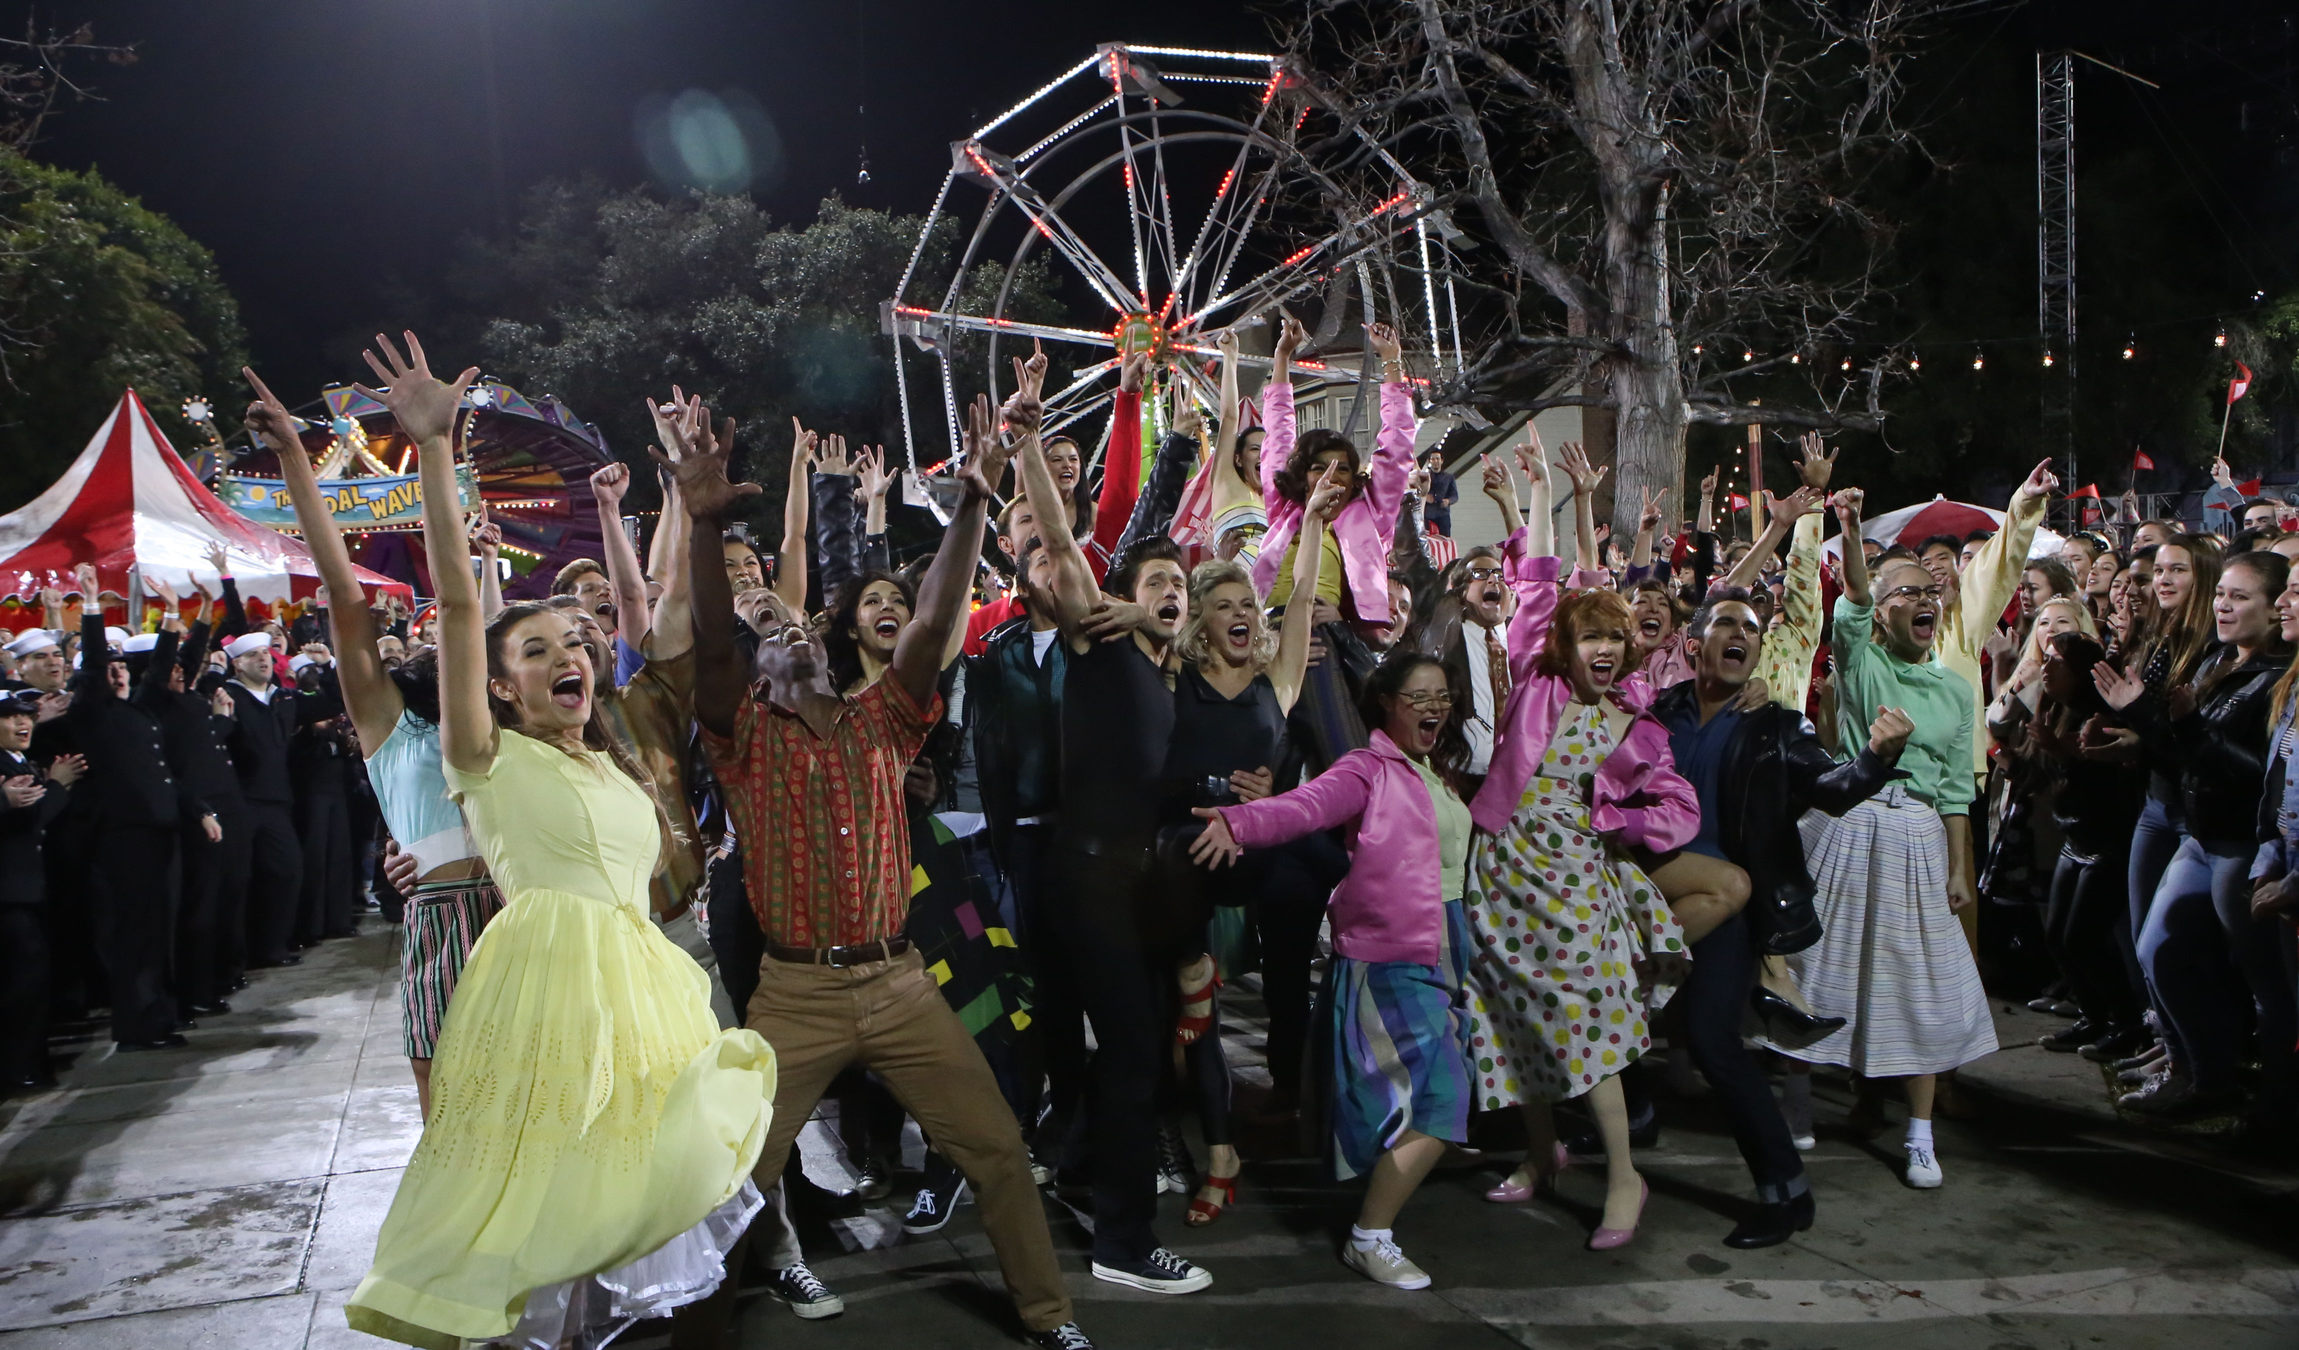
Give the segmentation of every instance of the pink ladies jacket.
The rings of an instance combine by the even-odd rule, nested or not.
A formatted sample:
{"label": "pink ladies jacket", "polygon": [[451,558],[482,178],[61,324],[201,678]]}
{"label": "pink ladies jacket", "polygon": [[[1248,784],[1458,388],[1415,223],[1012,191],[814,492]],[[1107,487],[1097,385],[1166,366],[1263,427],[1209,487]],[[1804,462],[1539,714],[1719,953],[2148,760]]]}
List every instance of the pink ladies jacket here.
{"label": "pink ladies jacket", "polygon": [[[1558,725],[1564,704],[1572,697],[1569,680],[1536,671],[1535,662],[1548,641],[1559,598],[1558,557],[1526,558],[1526,533],[1520,528],[1503,543],[1504,571],[1519,603],[1507,633],[1511,688],[1498,728],[1488,777],[1472,803],[1472,818],[1479,829],[1495,834],[1507,827]],[[1654,852],[1671,852],[1698,834],[1699,808],[1694,788],[1674,770],[1668,733],[1648,711],[1654,692],[1641,676],[1631,675],[1611,695],[1614,705],[1635,715],[1623,742],[1599,766],[1592,789],[1591,824],[1598,833]]]}
{"label": "pink ladies jacket", "polygon": [[[1344,507],[1332,525],[1344,565],[1346,589],[1358,619],[1375,624],[1388,620],[1388,557],[1406,483],[1410,477],[1417,424],[1406,384],[1385,382],[1380,389],[1381,422],[1367,487]],[[1267,427],[1260,462],[1260,475],[1268,526],[1253,568],[1254,585],[1262,596],[1271,594],[1301,523],[1304,507],[1282,497],[1274,481],[1289,459],[1297,440],[1294,392],[1288,381],[1270,383],[1263,400]]]}
{"label": "pink ladies jacket", "polygon": [[1455,898],[1441,894],[1438,826],[1426,781],[1383,730],[1372,731],[1369,747],[1344,754],[1319,776],[1292,791],[1219,811],[1238,845],[1261,849],[1353,821],[1348,843],[1352,868],[1330,898],[1334,950],[1355,960],[1433,965],[1439,960],[1445,901]]}

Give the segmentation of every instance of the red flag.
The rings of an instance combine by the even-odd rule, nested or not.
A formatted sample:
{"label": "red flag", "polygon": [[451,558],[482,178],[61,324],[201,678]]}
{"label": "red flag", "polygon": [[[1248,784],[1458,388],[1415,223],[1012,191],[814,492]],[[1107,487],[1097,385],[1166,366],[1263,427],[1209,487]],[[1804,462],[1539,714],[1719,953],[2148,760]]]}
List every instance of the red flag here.
{"label": "red flag", "polygon": [[2089,484],[2068,493],[2068,498],[2089,498],[2097,501],[2100,495],[2096,484]]}
{"label": "red flag", "polygon": [[1750,505],[1748,497],[1735,493],[1729,496],[1729,506],[1735,510],[1746,510]]}
{"label": "red flag", "polygon": [[2243,496],[2249,498],[2258,496],[2262,487],[2262,480],[2258,477],[2235,485],[2234,490]]}
{"label": "red flag", "polygon": [[2154,461],[2143,451],[2135,447],[2132,463],[2132,471],[2135,473],[2142,470],[2152,471],[2155,467]]}
{"label": "red flag", "polygon": [[2245,395],[2252,378],[2252,372],[2242,362],[2236,362],[2239,374],[2236,378],[2230,381],[2225,402],[2230,405]]}

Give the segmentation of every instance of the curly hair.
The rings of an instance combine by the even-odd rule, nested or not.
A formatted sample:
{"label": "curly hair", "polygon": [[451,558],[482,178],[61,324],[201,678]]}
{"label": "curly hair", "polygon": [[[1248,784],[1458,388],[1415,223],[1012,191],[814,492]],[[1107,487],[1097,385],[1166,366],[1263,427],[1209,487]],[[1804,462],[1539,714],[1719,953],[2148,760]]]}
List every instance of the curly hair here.
{"label": "curly hair", "polygon": [[884,583],[895,586],[907,608],[915,615],[917,606],[915,585],[903,575],[881,569],[870,569],[859,574],[840,587],[823,625],[822,638],[828,668],[834,690],[847,691],[862,679],[863,671],[859,640],[852,631],[857,627],[861,600],[871,584]]}
{"label": "curly hair", "polygon": [[1389,706],[1412,676],[1423,667],[1434,667],[1445,680],[1454,700],[1430,756],[1430,762],[1459,793],[1464,786],[1470,760],[1470,749],[1466,734],[1466,722],[1473,710],[1473,698],[1465,676],[1457,674],[1435,657],[1402,645],[1392,648],[1366,680],[1358,701],[1359,714],[1368,728],[1381,728],[1388,722]]}
{"label": "curly hair", "polygon": [[1305,432],[1298,438],[1286,463],[1271,479],[1280,497],[1297,505],[1305,505],[1311,485],[1311,469],[1318,455],[1334,451],[1344,452],[1348,457],[1349,475],[1354,481],[1351,497],[1364,488],[1368,478],[1359,449],[1349,438],[1337,430],[1321,428]]}
{"label": "curly hair", "polygon": [[1194,665],[1203,665],[1214,658],[1209,632],[1210,596],[1222,585],[1235,583],[1244,586],[1255,602],[1250,607],[1255,631],[1248,653],[1248,666],[1258,673],[1266,670],[1275,658],[1278,636],[1268,623],[1248,570],[1237,562],[1214,559],[1202,563],[1189,575],[1189,615],[1177,639],[1177,648],[1183,659]]}
{"label": "curly hair", "polygon": [[1570,591],[1561,601],[1552,620],[1549,635],[1536,660],[1536,668],[1540,673],[1560,678],[1569,677],[1572,653],[1582,635],[1601,631],[1609,624],[1621,634],[1626,650],[1622,665],[1615,671],[1615,686],[1636,670],[1642,658],[1632,639],[1634,613],[1619,593],[1604,589]]}

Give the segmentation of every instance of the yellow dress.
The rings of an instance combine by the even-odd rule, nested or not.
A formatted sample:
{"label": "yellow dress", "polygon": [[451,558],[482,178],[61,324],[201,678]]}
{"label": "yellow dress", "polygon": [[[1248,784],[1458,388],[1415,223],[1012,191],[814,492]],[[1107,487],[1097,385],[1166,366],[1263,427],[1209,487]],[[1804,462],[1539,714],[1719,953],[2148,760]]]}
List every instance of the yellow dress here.
{"label": "yellow dress", "polygon": [[433,1112],[380,1231],[374,1265],[346,1308],[352,1328],[412,1345],[454,1350],[464,1341],[519,1335],[552,1345],[562,1330],[534,1331],[553,1298],[560,1313],[593,1326],[610,1312],[621,1322],[701,1297],[718,1283],[724,1252],[758,1205],[749,1177],[768,1128],[777,1072],[771,1049],[749,1029],[721,1031],[709,1004],[709,977],[651,924],[645,905],[660,846],[655,811],[645,792],[601,752],[579,758],[507,729],[487,775],[445,771],[506,903],[474,949],[448,1009],[433,1066]]}

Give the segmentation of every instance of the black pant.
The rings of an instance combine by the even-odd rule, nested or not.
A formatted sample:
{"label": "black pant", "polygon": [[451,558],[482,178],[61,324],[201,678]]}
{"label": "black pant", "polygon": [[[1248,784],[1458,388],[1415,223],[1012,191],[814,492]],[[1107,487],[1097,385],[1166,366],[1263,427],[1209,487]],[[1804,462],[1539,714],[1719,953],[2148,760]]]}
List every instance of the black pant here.
{"label": "black pant", "polygon": [[2122,851],[2089,857],[2063,847],[2050,880],[2044,938],[2085,1018],[2120,1028],[2138,1028],[2144,1009],[2141,993],[2128,978],[2133,937],[2129,929],[2128,858]]}
{"label": "black pant", "polygon": [[[198,849],[188,851],[185,858],[186,905],[191,904],[194,887],[212,882],[213,986],[219,996],[233,988],[245,974],[248,961],[248,889],[253,850],[252,823],[245,803],[237,798],[212,804],[223,835],[221,849],[202,855]],[[214,868],[212,876],[204,875],[202,868]]]}
{"label": "black pant", "polygon": [[48,988],[52,1015],[63,1020],[75,1020],[105,1003],[102,970],[93,945],[92,928],[85,900],[88,890],[88,858],[93,827],[88,815],[70,808],[47,829],[42,849],[45,872],[45,931],[48,960]]}
{"label": "black pant", "polygon": [[251,852],[246,907],[248,940],[253,964],[276,965],[290,953],[302,900],[304,861],[302,847],[288,803],[248,801],[246,809]]}
{"label": "black pant", "polygon": [[145,826],[110,823],[97,829],[89,869],[89,904],[97,952],[105,970],[111,998],[113,1038],[118,1042],[155,1040],[173,1032],[177,1011],[167,978],[178,890],[177,825]]}
{"label": "black pant", "polygon": [[[1020,1079],[1024,1087],[1015,1105],[1027,1131],[1040,1123],[1040,1105],[1045,1106],[1043,1123],[1032,1139],[1042,1155],[1052,1153],[1064,1165],[1075,1161],[1061,1155],[1081,1121],[1086,1087],[1087,1061],[1083,1007],[1074,973],[1065,962],[1053,958],[1047,935],[1048,907],[1057,901],[1050,873],[1055,826],[1019,825],[1012,830],[1002,869],[1015,897],[1016,939],[1032,977],[1032,1019],[1022,1038]],[[1042,1078],[1048,1088],[1046,1100],[1041,1104],[1035,1088]]]}
{"label": "black pant", "polygon": [[708,865],[708,939],[717,962],[720,977],[731,1001],[739,1026],[746,1022],[748,1005],[759,981],[764,952],[764,937],[749,902],[743,876],[742,856],[739,846]]}
{"label": "black pant", "polygon": [[302,896],[298,922],[298,937],[308,945],[322,937],[343,937],[355,932],[355,886],[351,862],[348,800],[343,792],[333,785],[315,785],[298,804],[298,825],[304,848]]}
{"label": "black pant", "polygon": [[[1318,935],[1331,893],[1349,871],[1348,852],[1328,834],[1316,833],[1258,854],[1262,861],[1259,871],[1250,871],[1249,906],[1259,937],[1264,1001],[1268,1015],[1267,1062],[1276,1092],[1285,1100],[1302,1100],[1312,1002],[1312,974]],[[1258,855],[1250,852],[1239,863],[1250,864]]]}
{"label": "black pant", "polygon": [[1052,859],[1053,892],[1066,902],[1044,906],[1040,943],[1049,968],[1065,968],[1074,979],[1073,989],[1093,1027],[1096,1046],[1088,1073],[1087,1127],[1095,1221],[1093,1260],[1106,1263],[1136,1263],[1158,1246],[1152,1228],[1156,1198],[1156,1095],[1172,1031],[1170,1015],[1176,953],[1147,951],[1140,938],[1138,903],[1149,875],[1147,848],[1096,855],[1061,846]]}
{"label": "black pant", "polygon": [[[1691,947],[1691,971],[1669,1007],[1681,1016],[1682,1033],[1695,1064],[1708,1079],[1755,1182],[1760,1200],[1780,1204],[1808,1190],[1804,1169],[1776,1100],[1740,1035],[1749,994],[1756,977],[1758,955],[1744,915],[1735,915]],[[1632,1119],[1643,1117],[1651,1109],[1638,1072],[1623,1076]]]}
{"label": "black pant", "polygon": [[42,905],[0,905],[0,1084],[47,1073],[46,1041],[49,1024],[49,954]]}
{"label": "black pant", "polygon": [[174,992],[180,1004],[207,1003],[220,999],[228,986],[224,962],[219,956],[225,895],[236,891],[244,897],[249,846],[244,819],[225,822],[225,808],[216,808],[222,838],[211,843],[203,827],[196,823],[182,830],[180,841],[183,881],[174,934]]}

